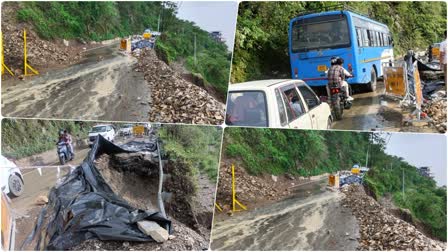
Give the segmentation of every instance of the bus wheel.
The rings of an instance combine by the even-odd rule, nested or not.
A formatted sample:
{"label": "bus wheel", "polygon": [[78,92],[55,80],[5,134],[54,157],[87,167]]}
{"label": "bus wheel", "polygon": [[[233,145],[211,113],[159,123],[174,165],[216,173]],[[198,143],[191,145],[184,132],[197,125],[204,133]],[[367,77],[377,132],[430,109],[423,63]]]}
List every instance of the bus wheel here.
{"label": "bus wheel", "polygon": [[370,92],[372,92],[376,90],[377,82],[377,77],[375,69],[372,66],[371,73],[371,80],[368,84],[367,86],[367,90]]}

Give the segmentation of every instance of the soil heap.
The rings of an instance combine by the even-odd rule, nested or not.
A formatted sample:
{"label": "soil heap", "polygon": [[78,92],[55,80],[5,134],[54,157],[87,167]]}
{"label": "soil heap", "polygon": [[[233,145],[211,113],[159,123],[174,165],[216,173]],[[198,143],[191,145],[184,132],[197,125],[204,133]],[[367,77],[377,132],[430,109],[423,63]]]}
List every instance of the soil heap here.
{"label": "soil heap", "polygon": [[447,129],[447,106],[446,91],[438,91],[443,93],[441,98],[431,100],[427,103],[423,104],[423,112],[427,113],[431,119],[432,119],[437,130],[441,133],[445,133]]}
{"label": "soil heap", "polygon": [[183,79],[181,75],[173,70],[164,62],[158,58],[154,50],[146,48],[135,54],[138,59],[137,71],[143,72],[146,80],[150,86],[151,90],[152,106],[149,117],[149,121],[203,124],[222,124],[224,119],[224,104],[221,103],[203,89]]}
{"label": "soil heap", "polygon": [[17,12],[20,8],[18,2],[8,2],[2,4],[2,22],[1,27],[3,35],[4,56],[5,64],[17,75],[23,74],[24,67],[23,64],[23,50],[24,45],[23,30],[26,29],[27,37],[27,61],[33,68],[39,70],[40,67],[56,66],[73,64],[81,59],[78,47],[64,45],[63,40],[57,40],[47,41],[40,38],[33,30],[33,25],[25,23],[17,23],[16,18]]}
{"label": "soil heap", "polygon": [[427,237],[412,225],[396,217],[390,213],[371,197],[366,194],[364,188],[359,185],[351,185],[340,190],[345,194],[343,201],[344,207],[349,207],[352,211],[359,223],[361,236],[358,249],[363,250],[445,250],[446,246],[443,242],[433,240]]}

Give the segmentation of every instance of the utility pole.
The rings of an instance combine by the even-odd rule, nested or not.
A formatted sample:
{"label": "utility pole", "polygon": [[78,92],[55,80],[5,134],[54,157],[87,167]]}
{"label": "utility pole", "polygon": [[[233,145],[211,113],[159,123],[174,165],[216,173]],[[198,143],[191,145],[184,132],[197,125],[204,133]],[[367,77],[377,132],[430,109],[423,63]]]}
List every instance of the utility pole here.
{"label": "utility pole", "polygon": [[161,13],[159,13],[158,21],[157,32],[160,32],[160,28],[161,18]]}
{"label": "utility pole", "polygon": [[196,51],[197,50],[196,45],[196,34],[194,34],[194,60],[195,66],[197,64],[197,60]]}
{"label": "utility pole", "polygon": [[402,192],[403,202],[404,200],[405,195],[405,191],[404,188],[405,188],[404,181],[404,167],[402,170]]}

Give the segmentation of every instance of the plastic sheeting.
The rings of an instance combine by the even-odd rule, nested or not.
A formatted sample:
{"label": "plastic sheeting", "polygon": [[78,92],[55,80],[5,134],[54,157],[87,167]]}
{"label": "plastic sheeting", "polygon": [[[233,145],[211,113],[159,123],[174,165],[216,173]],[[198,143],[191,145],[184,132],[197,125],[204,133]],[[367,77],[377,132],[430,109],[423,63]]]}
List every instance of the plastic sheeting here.
{"label": "plastic sheeting", "polygon": [[153,241],[153,239],[140,231],[137,226],[137,222],[143,220],[155,221],[171,233],[171,221],[164,217],[160,212],[148,211],[133,208],[125,201],[115,194],[94,165],[94,159],[104,153],[108,154],[127,153],[133,152],[116,146],[99,135],[87,158],[72,172],[63,179],[62,183],[52,188],[50,192],[48,205],[42,211],[34,229],[22,246],[22,248],[32,241],[36,242],[36,250],[66,250],[88,239],[131,241]]}

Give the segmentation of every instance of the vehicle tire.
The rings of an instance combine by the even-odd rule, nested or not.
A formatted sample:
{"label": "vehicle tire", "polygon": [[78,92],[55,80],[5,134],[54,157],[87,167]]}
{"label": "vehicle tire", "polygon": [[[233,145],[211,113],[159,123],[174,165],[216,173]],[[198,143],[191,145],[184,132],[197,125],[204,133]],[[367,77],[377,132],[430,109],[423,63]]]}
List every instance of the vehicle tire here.
{"label": "vehicle tire", "polygon": [[340,104],[340,99],[338,96],[336,103],[335,101],[335,105],[333,105],[333,113],[336,121],[337,120],[341,120],[342,118],[343,109]]}
{"label": "vehicle tire", "polygon": [[325,129],[331,129],[332,121],[330,117],[329,117],[327,121],[327,128]]}
{"label": "vehicle tire", "polygon": [[18,174],[14,173],[9,177],[8,184],[10,191],[11,194],[16,197],[20,196],[24,191],[24,184],[22,180]]}
{"label": "vehicle tire", "polygon": [[66,161],[65,157],[63,156],[59,156],[59,160],[61,165],[65,165]]}
{"label": "vehicle tire", "polygon": [[376,90],[377,82],[377,76],[376,71],[372,66],[371,73],[371,80],[367,86],[367,91],[372,92],[374,92]]}

